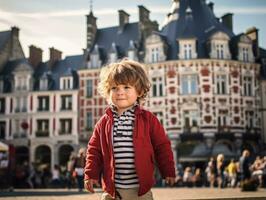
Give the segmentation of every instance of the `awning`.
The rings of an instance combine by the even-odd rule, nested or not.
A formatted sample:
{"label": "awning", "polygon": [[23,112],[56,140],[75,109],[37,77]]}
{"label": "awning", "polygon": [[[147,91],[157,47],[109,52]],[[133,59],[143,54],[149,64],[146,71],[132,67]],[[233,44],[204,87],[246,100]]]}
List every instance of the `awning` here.
{"label": "awning", "polygon": [[0,151],[8,151],[8,145],[4,143],[0,142]]}
{"label": "awning", "polygon": [[215,145],[214,146],[212,150],[212,156],[217,156],[217,155],[222,153],[225,157],[234,157],[237,155],[231,151],[227,145],[223,144],[217,144]]}

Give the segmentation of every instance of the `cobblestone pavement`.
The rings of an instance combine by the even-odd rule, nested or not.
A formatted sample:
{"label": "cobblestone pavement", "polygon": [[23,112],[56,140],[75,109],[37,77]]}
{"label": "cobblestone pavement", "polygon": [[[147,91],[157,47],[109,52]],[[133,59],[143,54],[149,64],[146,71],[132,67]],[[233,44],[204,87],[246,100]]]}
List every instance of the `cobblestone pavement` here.
{"label": "cobblestone pavement", "polygon": [[[266,200],[266,189],[260,189],[255,192],[242,192],[239,188],[233,189],[229,188],[223,189],[213,188],[215,189],[205,188],[165,188],[163,189],[155,188],[152,189],[155,200],[208,200],[213,199],[217,200],[224,199],[228,200],[232,199],[237,200]],[[79,192],[75,189],[70,190],[64,189],[37,189],[33,190],[15,190],[14,192],[10,192],[0,191],[0,199],[7,200],[100,200],[101,195],[101,191],[97,189],[96,193],[92,194],[85,192]]]}

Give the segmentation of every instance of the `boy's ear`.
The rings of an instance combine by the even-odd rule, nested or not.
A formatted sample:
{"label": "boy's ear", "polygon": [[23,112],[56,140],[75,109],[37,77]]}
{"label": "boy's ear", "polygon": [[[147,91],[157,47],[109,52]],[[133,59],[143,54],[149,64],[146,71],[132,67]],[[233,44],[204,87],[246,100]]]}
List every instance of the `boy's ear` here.
{"label": "boy's ear", "polygon": [[140,92],[138,95],[138,97],[142,97],[144,93],[145,92]]}

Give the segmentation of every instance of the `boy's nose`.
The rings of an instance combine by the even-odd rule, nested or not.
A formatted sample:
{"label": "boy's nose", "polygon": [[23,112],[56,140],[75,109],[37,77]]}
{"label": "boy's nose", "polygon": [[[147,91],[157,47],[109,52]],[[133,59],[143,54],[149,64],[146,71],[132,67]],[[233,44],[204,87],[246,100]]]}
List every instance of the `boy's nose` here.
{"label": "boy's nose", "polygon": [[118,95],[120,95],[124,93],[124,90],[122,89],[118,89],[117,92]]}

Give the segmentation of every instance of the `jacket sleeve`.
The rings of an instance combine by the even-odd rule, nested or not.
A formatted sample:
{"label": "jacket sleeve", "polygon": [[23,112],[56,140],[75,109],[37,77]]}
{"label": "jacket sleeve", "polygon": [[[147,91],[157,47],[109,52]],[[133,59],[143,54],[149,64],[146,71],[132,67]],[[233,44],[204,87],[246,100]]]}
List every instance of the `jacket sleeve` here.
{"label": "jacket sleeve", "polygon": [[155,117],[152,113],[151,117],[150,126],[151,124],[150,130],[151,130],[150,134],[155,156],[156,162],[158,166],[160,172],[163,178],[168,177],[175,177],[175,167],[172,149],[171,150],[171,145],[170,141],[167,136],[163,127],[160,123],[156,116]]}
{"label": "jacket sleeve", "polygon": [[100,175],[102,171],[103,166],[102,165],[103,161],[101,148],[100,135],[100,126],[97,124],[90,139],[88,143],[86,157],[86,163],[84,169],[84,180],[90,179],[94,179],[99,180]]}

